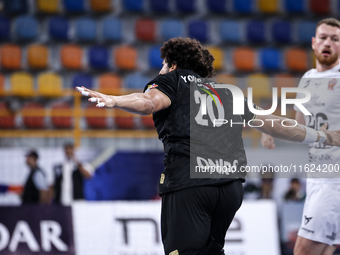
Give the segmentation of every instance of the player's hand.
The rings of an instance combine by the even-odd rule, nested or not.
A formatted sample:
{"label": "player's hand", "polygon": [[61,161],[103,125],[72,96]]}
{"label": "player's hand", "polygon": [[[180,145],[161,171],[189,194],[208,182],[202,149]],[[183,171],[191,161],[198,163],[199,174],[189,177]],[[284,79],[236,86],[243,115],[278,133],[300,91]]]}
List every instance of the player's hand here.
{"label": "player's hand", "polygon": [[76,87],[77,90],[84,96],[86,96],[91,97],[87,100],[90,102],[96,103],[96,107],[113,107],[116,105],[116,101],[114,96],[111,96],[100,93],[86,88],[83,86],[81,87]]}
{"label": "player's hand", "polygon": [[276,147],[274,142],[274,138],[272,136],[262,133],[261,140],[261,142],[262,146],[268,149],[274,149]]}
{"label": "player's hand", "polygon": [[327,123],[325,123],[320,129],[321,132],[322,130],[325,134],[327,138],[325,142],[324,143],[325,145],[336,146],[340,146],[340,130],[330,131],[326,129],[327,127]]}

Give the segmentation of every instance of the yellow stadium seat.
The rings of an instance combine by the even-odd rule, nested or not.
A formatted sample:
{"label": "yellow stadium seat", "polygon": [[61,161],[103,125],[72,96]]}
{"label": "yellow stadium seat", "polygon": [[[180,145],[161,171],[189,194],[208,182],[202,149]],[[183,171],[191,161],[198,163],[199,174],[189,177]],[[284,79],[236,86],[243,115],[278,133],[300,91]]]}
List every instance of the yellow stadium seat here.
{"label": "yellow stadium seat", "polygon": [[254,100],[260,98],[272,98],[272,88],[270,82],[270,80],[267,75],[261,74],[251,74],[253,75],[249,75],[247,81],[247,87],[252,87],[252,92]]}
{"label": "yellow stadium seat", "polygon": [[62,81],[61,77],[57,74],[53,73],[43,73],[39,75],[38,80],[38,91],[40,95],[48,97],[56,97],[62,95]]}
{"label": "yellow stadium seat", "polygon": [[265,13],[277,13],[278,11],[278,0],[259,0],[258,3],[258,7],[260,11],[260,12]]}
{"label": "yellow stadium seat", "polygon": [[37,8],[39,12],[50,13],[57,13],[59,10],[59,0],[37,0]]}
{"label": "yellow stadium seat", "polygon": [[43,69],[47,68],[48,64],[48,49],[46,46],[42,45],[35,44],[30,46],[27,51],[27,56],[28,66],[29,64],[30,68],[37,69]]}
{"label": "yellow stadium seat", "polygon": [[96,12],[107,12],[111,10],[111,0],[90,0],[90,5],[92,10]]}
{"label": "yellow stadium seat", "polygon": [[223,68],[224,64],[224,53],[222,49],[218,47],[216,47],[208,46],[207,48],[211,54],[212,54],[215,59],[213,63],[213,66],[215,70],[221,70]]}
{"label": "yellow stadium seat", "polygon": [[34,95],[34,83],[32,75],[28,73],[24,72],[16,72],[18,73],[13,73],[10,78],[11,90],[13,94],[14,95],[22,97],[29,97]]}

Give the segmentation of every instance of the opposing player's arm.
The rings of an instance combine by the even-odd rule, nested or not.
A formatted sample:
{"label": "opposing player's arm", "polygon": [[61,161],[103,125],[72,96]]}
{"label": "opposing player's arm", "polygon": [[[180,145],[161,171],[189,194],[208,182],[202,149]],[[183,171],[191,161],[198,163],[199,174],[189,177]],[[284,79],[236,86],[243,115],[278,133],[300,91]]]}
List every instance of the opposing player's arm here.
{"label": "opposing player's arm", "polygon": [[170,106],[171,102],[167,96],[157,89],[152,89],[146,93],[135,93],[127,95],[117,96],[107,95],[88,89],[84,87],[77,87],[77,89],[82,95],[90,97],[89,100],[91,102],[97,103],[96,107],[113,107],[118,108],[131,113],[142,115],[148,115],[158,111],[166,108]]}

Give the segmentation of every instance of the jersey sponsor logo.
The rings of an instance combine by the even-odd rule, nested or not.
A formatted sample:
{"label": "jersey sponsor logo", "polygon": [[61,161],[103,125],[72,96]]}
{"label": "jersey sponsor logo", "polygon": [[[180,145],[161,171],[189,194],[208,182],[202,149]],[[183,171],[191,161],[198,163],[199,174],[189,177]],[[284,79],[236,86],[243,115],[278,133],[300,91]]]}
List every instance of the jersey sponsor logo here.
{"label": "jersey sponsor logo", "polygon": [[326,235],[327,239],[328,237],[329,239],[334,241],[336,236],[336,233],[334,232],[332,232],[332,235]]}
{"label": "jersey sponsor logo", "polygon": [[309,86],[310,82],[310,80],[307,80],[305,83],[304,87],[302,88],[305,88]]}
{"label": "jersey sponsor logo", "polygon": [[148,87],[145,92],[147,92],[154,88],[158,87],[158,85],[156,85],[155,83],[151,85],[148,85]]}
{"label": "jersey sponsor logo", "polygon": [[305,224],[306,226],[310,221],[312,218],[313,217],[308,217],[305,215],[304,214]]}
{"label": "jersey sponsor logo", "polygon": [[301,229],[306,231],[310,233],[313,233],[314,235],[314,232],[315,231],[304,228],[301,228]]}
{"label": "jersey sponsor logo", "polygon": [[170,251],[169,255],[179,255],[179,254],[178,250],[175,250],[171,252]]}
{"label": "jersey sponsor logo", "polygon": [[161,176],[160,180],[160,184],[163,184],[165,179],[165,174],[162,173]]}
{"label": "jersey sponsor logo", "polygon": [[328,90],[335,90],[333,89],[334,87],[337,83],[337,79],[331,79],[328,84]]}

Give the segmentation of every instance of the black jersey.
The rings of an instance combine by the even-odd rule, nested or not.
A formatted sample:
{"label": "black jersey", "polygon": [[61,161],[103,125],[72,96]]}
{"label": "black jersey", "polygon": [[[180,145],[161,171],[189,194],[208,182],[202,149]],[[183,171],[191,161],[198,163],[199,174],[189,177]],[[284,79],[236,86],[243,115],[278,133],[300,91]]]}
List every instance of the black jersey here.
{"label": "black jersey", "polygon": [[[229,90],[223,89],[214,89],[212,84],[204,86],[198,82],[191,81],[204,81],[199,75],[190,70],[180,69],[176,70],[163,75],[158,76],[146,85],[144,93],[151,89],[157,89],[166,95],[171,102],[170,106],[153,114],[153,119],[158,133],[159,139],[163,142],[165,155],[165,169],[160,179],[159,190],[160,195],[165,193],[192,187],[219,185],[234,181],[237,178],[243,178],[245,175],[239,173],[233,176],[207,173],[198,176],[189,175],[195,172],[198,166],[217,165],[234,166],[239,170],[241,166],[246,166],[246,157],[244,149],[242,137],[243,121],[247,122],[255,116],[249,110],[245,99],[245,115],[233,115],[233,97]],[[203,102],[214,106],[207,109],[206,116],[200,116],[199,112]],[[223,125],[214,125],[211,116],[215,116],[215,118],[223,119],[229,124]],[[235,124],[231,127],[230,122]]]}

